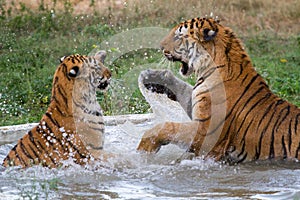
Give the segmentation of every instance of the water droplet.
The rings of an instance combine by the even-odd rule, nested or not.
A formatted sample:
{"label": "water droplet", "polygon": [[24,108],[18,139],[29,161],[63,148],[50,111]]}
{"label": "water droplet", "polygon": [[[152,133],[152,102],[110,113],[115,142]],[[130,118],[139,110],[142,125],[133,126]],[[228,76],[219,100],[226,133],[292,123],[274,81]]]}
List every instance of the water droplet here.
{"label": "water droplet", "polygon": [[63,133],[64,131],[65,133],[65,131],[64,127],[60,127],[59,130],[59,131]]}

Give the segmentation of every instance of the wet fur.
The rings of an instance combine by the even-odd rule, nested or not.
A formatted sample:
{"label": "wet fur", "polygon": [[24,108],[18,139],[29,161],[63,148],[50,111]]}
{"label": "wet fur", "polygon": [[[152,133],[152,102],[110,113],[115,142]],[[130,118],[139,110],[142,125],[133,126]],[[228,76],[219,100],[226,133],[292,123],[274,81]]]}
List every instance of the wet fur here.
{"label": "wet fur", "polygon": [[23,136],[11,150],[3,162],[3,167],[14,166],[28,167],[34,165],[41,165],[51,168],[60,166],[63,160],[71,159],[76,163],[82,165],[99,156],[99,152],[102,148],[102,136],[104,129],[102,111],[96,99],[95,91],[100,84],[107,85],[111,75],[111,71],[102,64],[104,53],[101,52],[92,57],[82,56],[77,54],[62,58],[61,63],[54,74],[51,101],[49,106],[38,125]]}
{"label": "wet fur", "polygon": [[[177,123],[169,122],[155,126],[144,134],[138,147],[139,151],[157,152],[161,146],[169,143],[178,144],[185,144],[190,152],[194,152],[198,156],[204,152],[207,157],[217,160],[224,160],[230,163],[237,163],[256,160],[276,159],[299,160],[300,138],[300,109],[275,95],[271,91],[264,80],[254,69],[252,63],[241,42],[230,28],[222,26],[219,22],[212,19],[196,18],[180,23],[160,43],[166,57],[170,60],[184,62],[182,71],[186,76],[194,72],[198,78],[191,94],[192,104],[192,116],[193,122],[187,123]],[[225,110],[224,116],[218,109],[211,109],[222,105]],[[177,97],[181,95],[181,91],[173,91]],[[224,98],[220,91],[224,85]],[[217,78],[221,76],[222,84]]]}

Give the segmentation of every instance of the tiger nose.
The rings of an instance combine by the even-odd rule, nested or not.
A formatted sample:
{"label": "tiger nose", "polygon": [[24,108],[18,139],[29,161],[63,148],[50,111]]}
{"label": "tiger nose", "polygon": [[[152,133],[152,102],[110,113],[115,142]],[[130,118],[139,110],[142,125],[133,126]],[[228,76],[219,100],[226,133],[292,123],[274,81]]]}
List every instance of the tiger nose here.
{"label": "tiger nose", "polygon": [[170,51],[166,50],[167,49],[162,49],[164,55],[165,54],[170,54]]}
{"label": "tiger nose", "polygon": [[108,68],[106,68],[106,69],[103,74],[104,74],[105,77],[107,77],[107,79],[110,79],[112,74],[110,69]]}
{"label": "tiger nose", "polygon": [[170,55],[172,53],[170,51],[163,48],[162,49],[162,53],[165,55]]}
{"label": "tiger nose", "polygon": [[164,53],[164,48],[160,43],[160,51],[161,49]]}
{"label": "tiger nose", "polygon": [[165,48],[166,50],[166,46],[167,48],[169,44],[173,44],[171,42],[173,41],[170,41],[170,38],[169,40],[167,35],[160,43],[160,48],[163,52]]}

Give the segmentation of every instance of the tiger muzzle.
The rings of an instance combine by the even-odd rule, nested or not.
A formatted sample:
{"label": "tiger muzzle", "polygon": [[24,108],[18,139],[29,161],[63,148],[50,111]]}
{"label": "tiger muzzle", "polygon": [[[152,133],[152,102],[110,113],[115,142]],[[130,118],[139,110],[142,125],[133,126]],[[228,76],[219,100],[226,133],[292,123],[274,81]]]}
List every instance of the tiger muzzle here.
{"label": "tiger muzzle", "polygon": [[178,58],[172,55],[172,53],[170,51],[163,49],[163,53],[166,58],[170,61],[175,62],[181,62],[181,72],[183,75],[187,74],[188,70],[189,66],[188,68],[188,63],[184,61],[180,58]]}
{"label": "tiger muzzle", "polygon": [[103,70],[103,76],[99,81],[98,89],[102,90],[106,90],[108,87],[110,83],[112,73],[111,72],[108,68],[105,68],[104,72]]}
{"label": "tiger muzzle", "polygon": [[98,88],[101,90],[106,90],[108,88],[110,81],[110,79],[105,79],[107,80],[101,80],[99,83]]}
{"label": "tiger muzzle", "polygon": [[170,51],[168,51],[164,49],[163,48],[163,53],[166,58],[171,61],[174,61],[174,58]]}

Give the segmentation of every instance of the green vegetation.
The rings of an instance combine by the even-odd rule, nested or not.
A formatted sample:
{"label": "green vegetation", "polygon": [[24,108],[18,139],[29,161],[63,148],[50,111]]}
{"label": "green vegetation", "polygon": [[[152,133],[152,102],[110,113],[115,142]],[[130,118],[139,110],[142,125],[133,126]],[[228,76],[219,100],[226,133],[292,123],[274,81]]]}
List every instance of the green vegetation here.
{"label": "green vegetation", "polygon": [[[0,34],[1,47],[0,54],[1,81],[0,92],[0,125],[38,121],[42,114],[46,109],[50,99],[53,75],[60,57],[75,53],[87,54],[91,51],[93,44],[97,44],[108,35],[114,34],[114,30],[96,22],[96,19],[87,25],[87,20],[66,15],[58,15],[53,19],[48,12],[41,12],[37,14],[27,14],[0,20],[1,27]],[[99,26],[96,33],[95,25],[97,25]]]}
{"label": "green vegetation", "polygon": [[[176,23],[184,19],[194,17],[197,9],[196,0],[191,2],[195,4],[195,10],[168,18],[169,11],[165,12],[164,3],[158,6],[159,1],[154,1],[147,10],[141,5],[129,6],[121,9],[108,5],[107,10],[98,12],[94,5],[90,5],[92,11],[87,14],[75,14],[73,5],[66,0],[60,9],[46,5],[42,2],[36,10],[29,8],[25,3],[20,3],[20,8],[17,12],[6,6],[5,1],[0,0],[0,118],[0,126],[32,122],[37,122],[45,111],[50,101],[52,78],[60,57],[75,53],[88,54],[99,44],[113,35],[125,30],[138,27],[159,26],[170,28]],[[241,37],[257,69],[265,78],[273,91],[280,96],[299,106],[300,106],[300,68],[300,36],[293,32],[285,35],[278,31],[262,32],[259,28],[265,28],[260,23],[248,21],[249,24],[257,24],[249,29],[243,27],[243,23],[234,23],[232,27]],[[133,88],[127,84],[128,71],[138,77],[138,66],[153,63],[158,63],[163,59],[160,51],[148,49],[142,49],[137,51],[128,53],[119,58],[108,67],[112,69],[114,78],[111,89],[105,94],[99,94],[99,99],[106,115],[114,114],[137,113],[149,112],[149,107],[138,90],[137,84]],[[269,5],[256,4],[254,5],[242,4],[250,7],[243,8],[244,12],[249,10],[250,19],[257,10],[261,10]],[[300,18],[296,15],[292,7],[290,13],[285,11],[285,18],[290,20]],[[234,8],[240,5],[232,4]],[[232,11],[231,15],[238,15]],[[228,21],[224,24],[231,25]],[[287,9],[286,5],[281,7]]]}
{"label": "green vegetation", "polygon": [[300,62],[300,35],[296,36],[291,36],[285,39],[278,37],[270,36],[259,36],[249,39],[245,41],[252,59],[257,71],[264,77],[273,92],[279,96],[300,107],[300,86],[299,82],[300,78],[300,68],[299,70]]}

